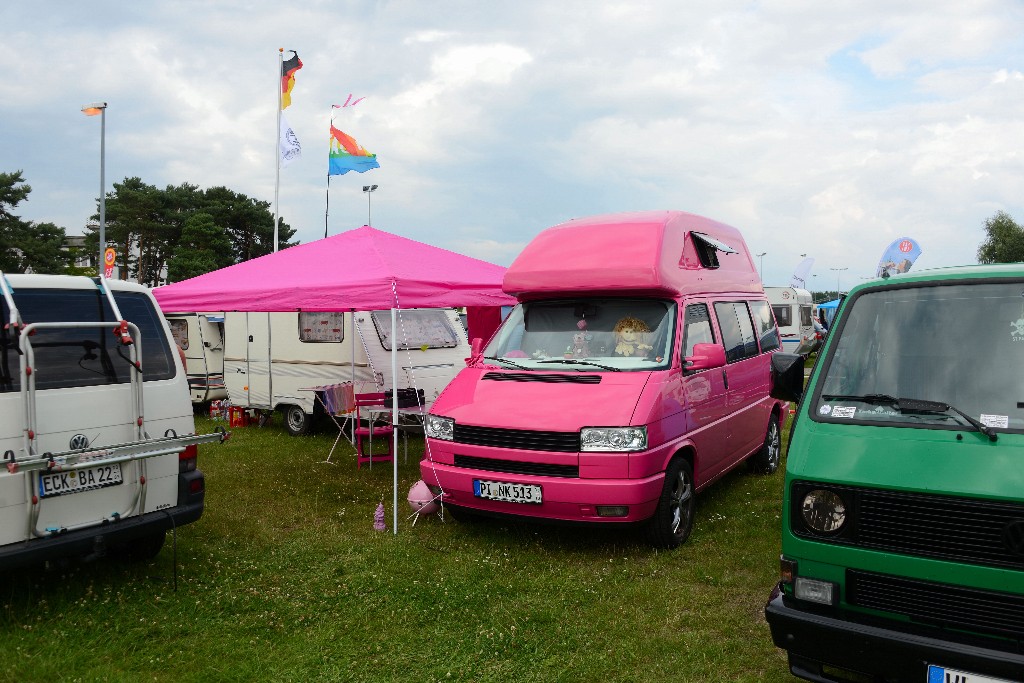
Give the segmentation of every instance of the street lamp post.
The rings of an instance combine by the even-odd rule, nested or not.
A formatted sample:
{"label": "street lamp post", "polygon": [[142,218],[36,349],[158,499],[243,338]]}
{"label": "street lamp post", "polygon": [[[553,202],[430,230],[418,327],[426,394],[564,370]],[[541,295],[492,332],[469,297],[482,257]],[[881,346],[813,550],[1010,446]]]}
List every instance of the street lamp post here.
{"label": "street lamp post", "polygon": [[105,111],[107,107],[107,102],[98,102],[82,106],[82,112],[87,116],[94,116],[99,114],[101,118],[100,174],[99,239],[99,257],[97,263],[98,274],[103,272],[104,263],[105,239]]}
{"label": "street lamp post", "polygon": [[364,185],[361,190],[367,195],[368,201],[368,220],[367,225],[372,227],[372,216],[371,212],[372,206],[371,195],[377,188],[378,190],[378,185]]}
{"label": "street lamp post", "polygon": [[762,280],[764,279],[763,270],[763,258],[766,254],[766,252],[762,252],[756,255],[760,258],[760,267],[759,265],[760,276]]}
{"label": "street lamp post", "polygon": [[844,267],[840,268],[829,268],[833,271],[837,271],[837,300],[840,296],[840,281],[841,271],[847,270],[849,267]]}

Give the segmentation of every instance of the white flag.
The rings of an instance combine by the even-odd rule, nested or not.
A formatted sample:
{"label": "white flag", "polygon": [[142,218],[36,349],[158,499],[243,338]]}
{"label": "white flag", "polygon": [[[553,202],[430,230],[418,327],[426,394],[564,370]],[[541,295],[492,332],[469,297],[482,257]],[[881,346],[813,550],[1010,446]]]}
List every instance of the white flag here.
{"label": "white flag", "polygon": [[286,120],[282,112],[280,120],[281,124],[280,133],[280,162],[282,167],[286,166],[297,159],[301,157],[301,146],[293,130]]}

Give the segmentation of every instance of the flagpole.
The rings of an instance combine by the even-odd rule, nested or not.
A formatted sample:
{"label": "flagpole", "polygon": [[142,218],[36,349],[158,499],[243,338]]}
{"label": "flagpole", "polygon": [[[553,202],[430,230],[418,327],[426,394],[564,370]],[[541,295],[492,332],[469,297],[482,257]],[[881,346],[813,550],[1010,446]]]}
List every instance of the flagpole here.
{"label": "flagpole", "polygon": [[[325,215],[325,240],[328,235],[329,196],[330,176],[330,163],[329,161],[328,168],[326,190]],[[332,104],[329,120],[331,125],[333,125],[333,114],[335,106]],[[330,135],[329,137],[329,154],[330,152]]]}
{"label": "flagpole", "polygon": [[274,154],[275,162],[274,216],[273,245],[273,252],[277,252],[279,240],[278,234],[279,216],[279,193],[281,158],[280,144],[281,132],[282,91],[283,63],[283,54],[284,48],[279,48],[279,63],[276,80],[277,84],[277,123],[274,136],[275,142]]}

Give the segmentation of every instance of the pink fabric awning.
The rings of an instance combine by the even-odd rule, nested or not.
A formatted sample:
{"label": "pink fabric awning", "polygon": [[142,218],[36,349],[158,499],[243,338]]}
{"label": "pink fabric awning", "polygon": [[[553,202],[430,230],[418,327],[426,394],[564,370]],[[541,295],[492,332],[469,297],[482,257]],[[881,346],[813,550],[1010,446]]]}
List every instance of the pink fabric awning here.
{"label": "pink fabric awning", "polygon": [[302,310],[306,311],[385,310],[392,308],[429,308],[514,305],[515,299],[502,291],[503,267],[366,226],[330,237],[290,248],[180,282],[155,288],[154,294],[164,312],[227,311],[272,312]]}

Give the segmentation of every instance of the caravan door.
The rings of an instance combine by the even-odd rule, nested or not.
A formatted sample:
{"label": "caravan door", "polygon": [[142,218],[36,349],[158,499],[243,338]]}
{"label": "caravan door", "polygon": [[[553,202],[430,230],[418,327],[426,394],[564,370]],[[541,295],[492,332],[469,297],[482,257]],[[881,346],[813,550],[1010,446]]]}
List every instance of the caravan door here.
{"label": "caravan door", "polygon": [[270,361],[270,334],[268,313],[239,312],[226,312],[225,317],[225,378],[229,399],[234,405],[250,408],[270,409],[271,384]]}

